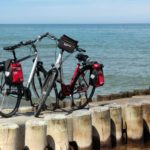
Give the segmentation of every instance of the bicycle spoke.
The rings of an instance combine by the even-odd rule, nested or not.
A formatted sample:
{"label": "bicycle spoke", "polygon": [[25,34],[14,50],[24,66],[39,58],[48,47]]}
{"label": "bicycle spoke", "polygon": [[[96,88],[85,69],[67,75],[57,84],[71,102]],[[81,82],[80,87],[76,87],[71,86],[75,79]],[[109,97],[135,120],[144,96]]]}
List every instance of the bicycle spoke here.
{"label": "bicycle spoke", "polygon": [[[95,89],[92,85],[91,87],[89,83],[90,79],[90,69],[83,68],[83,70],[77,75],[74,86],[72,95],[73,99],[74,105],[79,108],[83,108],[91,99],[94,93]],[[79,104],[79,97],[81,101],[82,101],[80,106]],[[78,96],[80,93],[80,97]]]}
{"label": "bicycle spoke", "polygon": [[10,87],[5,84],[3,88],[1,89],[0,96],[0,114],[5,117],[10,117],[17,111],[17,107],[18,109],[20,102],[19,104],[20,100],[19,93],[20,93],[18,89],[18,87]]}

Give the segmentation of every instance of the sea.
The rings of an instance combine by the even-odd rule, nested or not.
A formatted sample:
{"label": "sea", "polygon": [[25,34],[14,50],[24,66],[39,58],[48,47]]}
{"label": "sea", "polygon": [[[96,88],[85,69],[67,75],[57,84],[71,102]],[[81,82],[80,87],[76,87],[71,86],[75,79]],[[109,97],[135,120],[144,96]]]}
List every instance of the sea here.
{"label": "sea", "polygon": [[[0,24],[0,61],[2,61],[12,57],[12,53],[4,51],[3,47],[19,43],[21,41],[26,41],[34,39],[45,32],[49,32],[59,38],[64,34],[69,36],[78,41],[81,48],[85,49],[87,54],[91,60],[95,60],[104,65],[104,70],[105,82],[104,86],[97,88],[96,93],[101,95],[120,92],[123,91],[130,91],[136,89],[144,89],[150,87],[150,24],[20,24]],[[40,58],[43,62],[46,69],[50,69],[52,64],[54,64],[60,50],[56,47],[56,43],[49,39],[45,39],[36,45],[39,52]],[[65,82],[68,83],[72,76],[77,62],[76,56],[77,52],[75,52],[72,54],[65,52],[64,55],[63,71],[64,73]],[[16,50],[16,55],[20,58],[27,55],[32,53],[31,47],[25,47]],[[30,72],[31,68],[32,60],[28,60],[24,62],[24,67],[23,69],[25,78],[27,78]]]}

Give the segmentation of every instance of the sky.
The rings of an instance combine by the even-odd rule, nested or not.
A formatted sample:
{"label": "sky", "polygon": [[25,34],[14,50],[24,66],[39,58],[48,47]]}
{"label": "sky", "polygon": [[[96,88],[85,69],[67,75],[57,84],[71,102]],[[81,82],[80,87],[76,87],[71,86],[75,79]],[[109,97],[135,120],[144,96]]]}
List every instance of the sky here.
{"label": "sky", "polygon": [[150,0],[0,0],[0,24],[29,24],[27,23],[36,24],[71,24],[75,23],[80,24],[109,23],[150,23]]}

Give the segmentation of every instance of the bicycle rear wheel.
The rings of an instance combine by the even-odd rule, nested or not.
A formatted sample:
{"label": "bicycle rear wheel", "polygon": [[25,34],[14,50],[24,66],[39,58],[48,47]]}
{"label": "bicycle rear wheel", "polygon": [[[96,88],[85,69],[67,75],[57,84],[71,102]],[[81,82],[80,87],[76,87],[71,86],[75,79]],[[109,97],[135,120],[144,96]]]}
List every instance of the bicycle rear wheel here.
{"label": "bicycle rear wheel", "polygon": [[0,75],[0,115],[3,117],[7,117],[5,118],[13,116],[17,111],[19,107],[22,95],[21,97],[21,89],[18,84],[18,86],[10,86],[6,84],[5,85],[5,81],[4,72],[1,72]]}
{"label": "bicycle rear wheel", "polygon": [[90,77],[91,71],[90,67],[86,67],[86,66],[81,69],[81,70],[77,75],[74,82],[73,87],[72,97],[73,103],[74,106],[79,109],[83,108],[91,101],[95,91],[95,87],[90,85]]}
{"label": "bicycle rear wheel", "polygon": [[[35,113],[35,117],[37,117],[41,114],[40,113],[45,105],[47,106],[48,104],[46,102],[48,99],[51,104],[54,100],[56,103],[56,97],[57,99],[56,92],[54,86],[55,81],[56,77],[56,73],[54,72],[50,72],[50,73],[47,77],[45,81],[44,86],[42,90],[42,99],[39,104],[38,107],[38,108]],[[53,94],[53,95],[51,94],[52,92]],[[49,96],[49,100],[48,98]]]}

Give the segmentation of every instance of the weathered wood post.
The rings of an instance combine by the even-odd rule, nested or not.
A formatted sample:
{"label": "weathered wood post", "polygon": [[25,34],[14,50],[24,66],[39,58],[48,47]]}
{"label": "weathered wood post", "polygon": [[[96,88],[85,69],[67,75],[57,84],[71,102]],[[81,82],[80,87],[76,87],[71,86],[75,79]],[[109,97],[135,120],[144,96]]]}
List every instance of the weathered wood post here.
{"label": "weathered wood post", "polygon": [[144,139],[146,140],[150,140],[150,103],[143,103],[142,106],[143,116],[144,130]]}
{"label": "weathered wood post", "polygon": [[123,128],[122,121],[122,113],[121,106],[116,104],[115,105],[111,105],[110,108],[111,124],[111,133],[112,137],[111,135],[112,143],[113,145],[117,146],[122,144],[122,126]]}
{"label": "weathered wood post", "polygon": [[122,106],[121,104],[122,116],[122,141],[123,143],[127,143],[127,136],[126,129],[127,131],[126,127],[127,129],[126,124],[125,113],[126,111],[125,110],[127,106],[127,104],[123,104]]}
{"label": "weathered wood post", "polygon": [[68,132],[67,127],[67,122],[65,114],[52,114],[50,115],[45,117],[45,119],[47,123],[47,133],[48,145],[51,149],[56,150],[68,150],[69,148]]}
{"label": "weathered wood post", "polygon": [[33,111],[33,107],[29,106],[27,107],[20,107],[18,111],[18,112],[23,113],[29,112]]}
{"label": "weathered wood post", "polygon": [[108,107],[104,106],[102,107],[94,107],[90,109],[92,117],[93,134],[93,149],[108,148],[112,147],[111,146],[111,126],[110,115],[110,111]]}
{"label": "weathered wood post", "polygon": [[45,150],[43,149],[47,146],[46,137],[46,122],[42,120],[30,120],[26,122],[25,133],[25,146],[26,146],[31,150]]}
{"label": "weathered wood post", "polygon": [[97,101],[106,101],[110,100],[110,95],[104,95],[100,96],[102,95],[97,95]]}
{"label": "weathered wood post", "polygon": [[25,143],[25,125],[26,124],[22,123],[20,124],[19,125],[19,133],[17,134],[19,134],[18,138],[19,140],[18,145],[19,143],[18,147],[18,150],[23,150]]}
{"label": "weathered wood post", "polygon": [[18,138],[18,134],[19,126],[17,124],[9,123],[4,123],[0,124],[0,150],[18,150],[19,146]]}
{"label": "weathered wood post", "polygon": [[138,147],[132,147],[127,145],[125,150],[147,150],[141,147],[140,148],[140,144]]}
{"label": "weathered wood post", "polygon": [[138,143],[142,143],[143,141],[143,123],[142,112],[142,108],[140,104],[128,104],[126,108],[125,109],[125,115],[127,130],[127,143],[129,144],[133,144],[131,145],[135,144],[136,145]]}
{"label": "weathered wood post", "polygon": [[68,139],[69,141],[73,141],[73,121],[72,114],[68,114],[70,115],[66,115],[67,123]]}
{"label": "weathered wood post", "polygon": [[71,108],[71,103],[72,103],[70,99],[66,100],[63,101],[64,105],[64,108]]}
{"label": "weathered wood post", "polygon": [[79,111],[74,111],[73,114],[73,139],[76,143],[78,147],[79,150],[85,149],[87,150],[91,150],[92,148],[92,128],[91,115],[89,111],[87,110],[77,110]]}

